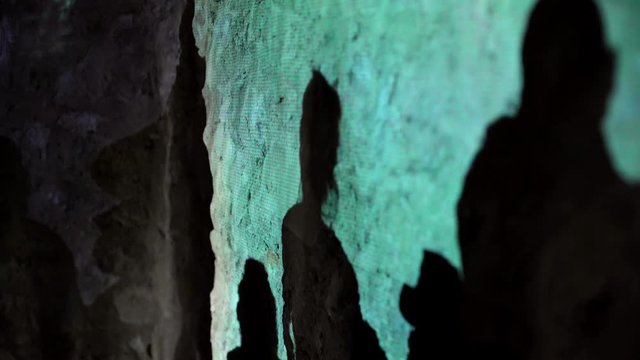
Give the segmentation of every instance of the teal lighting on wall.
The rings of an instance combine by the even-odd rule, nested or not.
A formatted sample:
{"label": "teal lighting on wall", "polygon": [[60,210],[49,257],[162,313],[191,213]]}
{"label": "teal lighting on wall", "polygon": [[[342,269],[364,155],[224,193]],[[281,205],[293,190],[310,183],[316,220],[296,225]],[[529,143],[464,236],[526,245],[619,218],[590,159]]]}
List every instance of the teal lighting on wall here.
{"label": "teal lighting on wall", "polygon": [[599,0],[601,7],[609,41],[617,56],[617,65],[616,82],[610,102],[608,115],[604,130],[607,138],[607,143],[614,165],[623,177],[629,181],[636,182],[640,180],[640,40],[640,28],[637,24],[637,18],[640,13],[640,2],[633,0]]}
{"label": "teal lighting on wall", "polygon": [[54,0],[54,2],[58,4],[59,8],[59,13],[58,15],[60,20],[64,20],[67,17],[70,10],[73,6],[75,4],[76,0]]}
{"label": "teal lighting on wall", "polygon": [[[517,110],[521,86],[520,47],[533,0],[473,0],[449,2],[438,0],[317,0],[196,0],[194,30],[198,46],[208,65],[204,91],[209,121],[203,138],[209,149],[214,191],[211,213],[215,229],[210,237],[216,256],[216,275],[212,301],[212,344],[216,360],[226,359],[226,352],[241,344],[236,316],[237,289],[247,257],[264,262],[276,302],[281,360],[286,357],[282,340],[283,329],[291,330],[288,324],[281,324],[282,296],[281,224],[286,211],[298,200],[300,195],[298,140],[302,96],[313,67],[319,69],[336,87],[342,101],[341,143],[336,171],[339,193],[326,206],[326,222],[332,225],[357,273],[363,316],[376,331],[389,359],[406,359],[409,327],[400,314],[398,302],[402,285],[417,282],[423,248],[440,253],[459,268],[460,262],[456,241],[455,206],[467,168],[479,146],[486,126],[498,117]],[[640,4],[633,0],[602,1],[611,44],[618,50],[619,72],[605,133],[617,168],[629,179],[640,179],[640,124],[640,42],[640,28],[634,25],[633,16],[640,13]]]}

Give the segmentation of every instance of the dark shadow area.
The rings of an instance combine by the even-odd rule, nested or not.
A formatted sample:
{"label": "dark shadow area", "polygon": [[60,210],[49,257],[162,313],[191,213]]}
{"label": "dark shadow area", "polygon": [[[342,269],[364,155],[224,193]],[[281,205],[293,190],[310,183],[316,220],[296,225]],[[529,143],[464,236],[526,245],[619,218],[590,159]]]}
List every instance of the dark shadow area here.
{"label": "dark shadow area", "polygon": [[26,218],[26,202],[28,195],[27,174],[22,165],[20,151],[10,139],[0,137],[0,203],[1,209],[0,224],[0,354],[18,359],[67,359],[71,357],[75,348],[75,343],[73,330],[80,310],[80,300],[75,287],[75,275],[72,255],[58,236],[46,227]]}
{"label": "dark shadow area", "polygon": [[237,313],[242,335],[242,346],[229,353],[227,359],[232,360],[253,360],[257,359],[272,360],[277,360],[277,334],[275,301],[268,282],[268,276],[264,267],[261,263],[250,258],[245,265],[244,277],[239,286],[239,300],[237,308]]}
{"label": "dark shadow area", "polygon": [[[210,337],[211,322],[210,299],[214,276],[214,255],[211,248],[209,235],[213,228],[210,216],[210,204],[213,190],[207,151],[202,138],[206,122],[206,112],[201,91],[204,84],[205,63],[198,55],[191,27],[194,10],[194,1],[188,1],[182,19],[180,31],[180,58],[166,113],[153,123],[134,135],[115,142],[104,148],[92,164],[92,177],[98,185],[118,200],[117,205],[93,219],[102,232],[95,246],[94,255],[102,271],[117,275],[119,280],[112,291],[92,305],[89,322],[110,325],[87,327],[86,334],[92,340],[83,351],[101,356],[113,352],[114,344],[128,343],[139,334],[141,341],[134,350],[138,356],[163,357],[190,360],[213,358]],[[158,310],[162,305],[171,311],[171,317],[162,316]],[[131,288],[135,294],[123,302],[119,297],[131,293]],[[165,346],[165,342],[175,344],[175,348]]]}
{"label": "dark shadow area", "polygon": [[[209,240],[212,185],[207,152],[202,139],[206,118],[201,91],[204,81],[204,62],[198,57],[191,29],[194,11],[193,0],[117,0],[98,3],[90,0],[59,1],[9,0],[0,2],[0,135],[9,137],[17,144],[16,155],[0,155],[1,204],[0,209],[0,313],[8,315],[0,323],[0,359],[7,353],[15,359],[211,359],[212,353],[209,339],[211,320],[209,297],[213,282],[214,260]],[[19,183],[14,182],[14,163],[25,167]]]}
{"label": "dark shadow area", "polygon": [[[598,296],[604,290],[595,284],[600,277],[621,285],[616,296],[636,298],[632,283],[638,274],[622,255],[621,248],[636,251],[635,239],[630,234],[633,224],[634,206],[629,204],[631,189],[620,180],[610,162],[601,130],[614,72],[614,56],[605,43],[599,9],[591,0],[541,0],[532,12],[523,47],[524,87],[519,111],[515,117],[499,119],[489,127],[484,142],[467,175],[457,209],[459,242],[465,275],[464,290],[465,301],[464,330],[470,349],[482,349],[491,356],[510,359],[533,358],[602,358],[604,349],[616,348],[600,341],[601,349],[591,348],[576,320],[592,317],[579,308],[578,302]],[[624,270],[596,259],[603,252],[628,265]],[[602,227],[611,230],[608,234],[596,231],[597,237],[583,233],[589,227]],[[595,338],[613,337],[603,325]],[[625,215],[614,224],[612,218],[603,214],[613,212]],[[583,266],[585,273],[574,271]],[[611,301],[598,301],[594,303],[607,304]],[[627,329],[617,328],[618,335]]]}
{"label": "dark shadow area", "polygon": [[215,260],[210,241],[210,233],[213,229],[210,213],[210,206],[213,193],[213,182],[209,165],[208,153],[202,138],[206,124],[206,110],[202,92],[205,81],[205,61],[198,54],[192,27],[194,12],[194,0],[188,0],[183,14],[180,31],[181,54],[172,95],[172,116],[174,123],[173,135],[174,139],[172,157],[180,170],[178,180],[187,186],[172,186],[171,199],[174,207],[189,210],[175,212],[172,222],[175,232],[187,235],[175,246],[176,258],[180,259],[176,267],[179,289],[180,301],[183,306],[183,329],[176,351],[175,359],[212,359],[212,351],[210,339],[211,325],[210,295],[213,285]]}
{"label": "dark shadow area", "polygon": [[410,352],[408,360],[431,359],[462,359],[463,351],[460,330],[462,297],[461,284],[457,271],[443,256],[425,250],[423,259],[419,281],[415,289],[405,285],[402,291],[400,301],[400,309],[404,317],[414,328],[409,339],[409,346]]}
{"label": "dark shadow area", "polygon": [[[287,211],[282,228],[284,273],[283,277],[284,307],[283,322],[285,343],[289,359],[384,359],[385,355],[380,347],[375,332],[364,320],[360,311],[358,287],[354,271],[339,241],[332,230],[323,222],[321,212],[322,205],[330,191],[335,191],[334,168],[337,162],[341,109],[339,97],[320,72],[314,71],[304,95],[302,116],[300,128],[300,156],[302,191],[302,201]],[[294,339],[290,336],[291,325]]]}

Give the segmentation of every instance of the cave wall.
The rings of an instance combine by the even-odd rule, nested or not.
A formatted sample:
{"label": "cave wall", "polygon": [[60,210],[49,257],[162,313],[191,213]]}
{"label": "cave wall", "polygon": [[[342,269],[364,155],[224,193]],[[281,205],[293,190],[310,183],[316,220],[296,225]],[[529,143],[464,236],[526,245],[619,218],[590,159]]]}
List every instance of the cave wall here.
{"label": "cave wall", "polygon": [[[208,357],[210,352],[219,360],[240,344],[236,304],[247,258],[264,263],[275,304],[279,357],[285,358],[283,331],[296,332],[283,322],[281,231],[286,210],[300,200],[298,139],[303,93],[314,69],[320,70],[336,89],[342,102],[341,142],[336,172],[338,188],[325,207],[325,221],[333,227],[357,276],[363,317],[372,326],[390,359],[405,358],[410,328],[399,312],[398,301],[403,283],[416,284],[423,248],[439,252],[460,268],[453,211],[465,173],[487,125],[501,115],[516,110],[521,85],[519,55],[523,29],[533,0],[505,2],[486,0],[451,5],[432,0],[407,2],[262,0],[257,2],[196,0],[194,21],[184,1],[7,0],[0,3],[0,132],[2,151],[0,286],[0,357],[37,359],[50,357],[135,359]],[[640,50],[634,16],[640,11],[634,0],[600,0],[610,41],[617,53],[617,81],[605,128],[610,154],[620,174],[628,180],[640,179],[639,110]],[[216,227],[210,238],[218,261],[211,307],[213,320],[209,345],[208,291],[213,281],[213,256],[206,238],[211,228],[208,214]],[[195,54],[195,44],[206,61],[206,78],[202,78],[203,65]],[[208,154],[201,147],[203,130]]]}
{"label": "cave wall", "polygon": [[[281,224],[286,211],[300,199],[298,140],[303,92],[314,68],[322,72],[338,91],[342,104],[341,139],[336,173],[338,189],[325,206],[325,220],[333,227],[356,271],[363,317],[371,324],[390,360],[406,358],[409,327],[399,313],[398,302],[402,285],[416,283],[423,248],[440,253],[459,268],[460,262],[456,241],[454,209],[466,171],[488,123],[517,109],[521,86],[520,51],[524,28],[534,1],[478,1],[450,4],[429,0],[399,3],[392,1],[223,1],[197,0],[194,29],[200,53],[208,61],[204,96],[207,103],[207,127],[205,135],[216,192],[211,213],[215,229],[211,241],[217,257],[216,285],[212,295],[212,342],[219,360],[228,351],[240,345],[239,328],[236,318],[237,291],[246,259],[253,258],[265,264],[277,308],[280,358],[285,358],[282,331],[296,331],[282,321],[282,293]],[[637,112],[638,92],[633,90],[638,78],[637,28],[630,24],[638,6],[632,1],[601,0],[609,37],[618,57],[617,85],[606,125],[607,144],[619,172],[631,181],[640,175],[640,153]]]}
{"label": "cave wall", "polygon": [[10,1],[0,3],[0,136],[7,145],[3,147],[3,167],[9,181],[3,183],[3,203],[2,254],[0,269],[0,353],[8,359],[194,359],[211,357],[209,297],[213,276],[213,255],[208,241],[211,223],[208,213],[212,190],[207,155],[201,138],[205,123],[204,102],[200,94],[204,79],[204,64],[197,54],[191,28],[194,3],[180,0],[56,1]]}

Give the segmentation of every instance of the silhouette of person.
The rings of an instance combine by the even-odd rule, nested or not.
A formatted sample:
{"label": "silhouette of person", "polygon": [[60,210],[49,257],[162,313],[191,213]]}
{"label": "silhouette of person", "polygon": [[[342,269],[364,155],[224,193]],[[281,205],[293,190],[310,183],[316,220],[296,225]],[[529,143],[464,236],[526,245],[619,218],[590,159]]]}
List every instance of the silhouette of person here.
{"label": "silhouette of person", "polygon": [[229,353],[227,359],[232,360],[254,360],[258,359],[277,360],[277,341],[276,318],[275,301],[271,292],[266,271],[261,263],[252,259],[246,261],[244,276],[239,287],[239,301],[237,309],[237,313],[240,324],[242,337],[242,346]]}
{"label": "silhouette of person", "polygon": [[604,191],[590,204],[576,214],[548,243],[540,257],[532,286],[532,300],[535,305],[531,307],[531,313],[534,318],[531,355],[536,359],[604,359],[608,358],[623,359],[640,359],[640,343],[636,340],[640,330],[640,262],[640,215],[637,194],[630,193],[628,188],[616,187]]}
{"label": "silhouette of person", "polygon": [[465,276],[464,286],[467,332],[477,339],[477,346],[501,348],[506,358],[523,358],[530,350],[533,327],[532,283],[543,250],[580,209],[587,207],[597,195],[609,189],[624,187],[610,163],[601,132],[601,127],[612,82],[615,59],[605,43],[599,12],[593,0],[539,0],[531,15],[522,51],[524,82],[520,109],[514,118],[501,118],[489,127],[484,142],[467,175],[457,209],[459,242]]}
{"label": "silhouette of person", "polygon": [[463,354],[463,345],[460,332],[460,323],[462,294],[460,281],[457,270],[443,257],[430,251],[425,251],[422,264],[419,282],[415,288],[404,285],[400,300],[400,308],[404,317],[414,328],[409,339],[410,352],[408,360],[432,359],[461,359]]}
{"label": "silhouette of person", "polygon": [[360,311],[358,287],[354,271],[339,241],[332,230],[322,222],[321,209],[329,191],[335,187],[333,171],[337,161],[337,150],[339,142],[339,123],[341,112],[339,96],[319,71],[314,71],[303,97],[303,111],[300,128],[300,155],[302,190],[302,202],[295,205],[287,212],[282,226],[284,272],[283,279],[284,305],[283,318],[285,343],[289,359],[303,360],[385,359],[374,331],[363,319]]}

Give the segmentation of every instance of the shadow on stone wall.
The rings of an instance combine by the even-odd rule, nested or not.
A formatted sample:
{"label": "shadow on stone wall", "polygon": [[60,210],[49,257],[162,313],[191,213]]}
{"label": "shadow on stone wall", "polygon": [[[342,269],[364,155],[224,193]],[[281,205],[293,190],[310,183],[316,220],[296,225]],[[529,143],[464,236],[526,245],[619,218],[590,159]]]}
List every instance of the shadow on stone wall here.
{"label": "shadow on stone wall", "polygon": [[404,317],[414,328],[409,339],[410,352],[408,360],[431,359],[463,359],[467,358],[462,345],[461,322],[462,290],[458,272],[443,256],[425,250],[418,284],[414,289],[405,285],[402,291],[400,301],[400,308]]}
{"label": "shadow on stone wall", "polygon": [[[380,347],[375,331],[364,321],[360,310],[358,286],[354,270],[333,230],[323,223],[321,212],[322,205],[330,191],[335,191],[334,168],[336,164],[339,141],[339,123],[341,115],[340,100],[334,88],[330,86],[320,72],[315,71],[304,95],[302,116],[300,128],[300,157],[303,195],[302,200],[288,211],[283,221],[282,232],[284,273],[283,278],[284,306],[283,315],[284,337],[289,359],[382,359],[386,358]],[[296,338],[292,339],[288,330],[291,324]]]}
{"label": "shadow on stone wall", "polygon": [[[604,143],[601,127],[612,85],[615,58],[605,43],[599,11],[593,1],[583,0],[561,1],[541,0],[532,12],[523,47],[524,83],[520,109],[514,118],[501,118],[489,127],[484,142],[467,175],[458,205],[458,233],[465,277],[462,285],[461,308],[446,306],[448,313],[433,320],[435,304],[454,298],[458,280],[451,268],[441,263],[441,272],[428,265],[444,261],[426,255],[420,282],[411,303],[403,313],[416,328],[410,341],[412,355],[434,350],[429,341],[414,341],[414,337],[427,333],[445,334],[451,324],[443,319],[463,318],[459,330],[443,341],[456,343],[470,355],[503,359],[556,359],[563,358],[600,359],[610,357],[629,359],[637,357],[640,349],[633,337],[640,327],[640,248],[638,206],[638,191],[622,181],[613,169]],[[420,289],[433,284],[431,295]]]}

